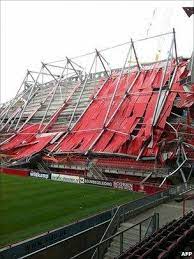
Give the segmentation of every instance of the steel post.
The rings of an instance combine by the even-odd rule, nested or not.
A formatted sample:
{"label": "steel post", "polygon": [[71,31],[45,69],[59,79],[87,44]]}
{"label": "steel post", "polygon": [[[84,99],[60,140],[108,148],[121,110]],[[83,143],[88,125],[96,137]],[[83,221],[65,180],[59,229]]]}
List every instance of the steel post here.
{"label": "steel post", "polygon": [[139,71],[141,71],[141,67],[138,59],[136,51],[133,40],[131,38],[131,43],[135,57],[136,61]]}
{"label": "steel post", "polygon": [[120,237],[120,254],[124,253],[123,252],[123,232],[121,232]]}
{"label": "steel post", "polygon": [[142,234],[141,236],[142,230],[142,226],[140,222],[139,227],[139,242],[141,242],[142,238]]}
{"label": "steel post", "polygon": [[178,65],[179,62],[178,61],[177,46],[176,43],[176,35],[175,28],[173,28],[173,32],[174,46],[175,52],[176,64]]}
{"label": "steel post", "polygon": [[101,55],[97,49],[96,50],[96,54],[98,57],[100,61],[107,76],[109,76],[109,75],[106,69],[103,61],[102,60]]}

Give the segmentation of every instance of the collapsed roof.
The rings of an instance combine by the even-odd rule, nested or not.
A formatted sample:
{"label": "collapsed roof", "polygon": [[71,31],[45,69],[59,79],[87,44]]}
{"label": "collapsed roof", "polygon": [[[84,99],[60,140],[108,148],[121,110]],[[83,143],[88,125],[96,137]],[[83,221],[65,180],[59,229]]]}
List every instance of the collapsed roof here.
{"label": "collapsed roof", "polygon": [[[10,165],[20,161],[28,161],[35,155],[44,153],[44,160],[60,163],[62,158],[72,154],[83,159],[87,158],[98,157],[99,161],[105,156],[109,158],[117,157],[127,159],[129,164],[136,164],[137,169],[143,166],[147,171],[147,164],[154,164],[161,168],[166,166],[166,162],[171,160],[176,162],[176,169],[165,175],[164,180],[178,171],[186,163],[192,164],[194,160],[194,85],[191,81],[192,73],[192,58],[177,58],[175,37],[174,33],[167,59],[147,64],[141,64],[138,59],[136,49],[132,40],[123,67],[119,69],[110,69],[109,64],[101,53],[96,50],[92,65],[88,73],[82,70],[82,66],[67,58],[64,68],[54,64],[42,64],[41,70],[35,79],[32,71],[28,71],[23,83],[24,90],[18,93],[14,99],[0,107],[1,133],[0,139],[1,143],[0,148],[1,154],[6,155],[5,163]],[[131,53],[133,53],[137,65],[127,65]],[[98,59],[103,70],[91,72]],[[46,83],[40,83],[40,76],[46,76],[50,78]],[[60,69],[60,75],[53,73],[50,68]]]}

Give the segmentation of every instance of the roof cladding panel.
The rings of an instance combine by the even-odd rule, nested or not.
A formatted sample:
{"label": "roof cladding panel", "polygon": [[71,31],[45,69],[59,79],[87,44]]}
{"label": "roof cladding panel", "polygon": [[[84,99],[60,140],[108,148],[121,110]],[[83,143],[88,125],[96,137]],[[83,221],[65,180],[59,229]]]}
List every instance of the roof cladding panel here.
{"label": "roof cladding panel", "polygon": [[[94,140],[100,134],[98,130],[104,128],[105,119],[110,119],[110,116],[115,112],[119,102],[121,101],[122,97],[125,92],[128,84],[129,86],[133,81],[136,75],[136,72],[132,72],[130,76],[124,75],[121,79],[119,86],[117,88],[118,81],[118,77],[114,77],[109,79],[104,85],[100,91],[97,97],[90,106],[81,119],[75,126],[73,130],[66,138],[61,145],[60,150],[66,150],[66,146],[69,151],[73,150],[74,145],[74,141],[77,142],[78,138],[80,141],[79,148],[76,148],[76,151],[85,151],[89,148],[92,143],[91,141],[88,141],[89,138]],[[116,90],[114,99],[111,98]],[[87,133],[85,132],[81,133],[81,131],[90,131]],[[112,106],[109,105],[112,103]],[[70,144],[71,141],[71,146]]]}
{"label": "roof cladding panel", "polygon": [[4,145],[0,146],[0,150],[2,151],[6,151],[11,150],[25,143],[27,143],[31,141],[34,137],[36,134],[38,130],[40,125],[39,124],[36,124],[32,125],[26,125],[21,132],[15,135],[9,139],[8,140]]}
{"label": "roof cladding panel", "polygon": [[17,160],[32,156],[33,155],[39,152],[46,146],[47,146],[50,141],[55,137],[56,133],[51,133],[53,134],[46,134],[42,136],[35,136],[33,141],[28,143],[26,147],[16,149],[14,156],[14,159]]}
{"label": "roof cladding panel", "polygon": [[[178,67],[171,89],[167,88],[166,93],[162,90],[166,83],[170,81],[171,77],[176,65],[173,60],[168,67],[165,78],[163,79],[164,68],[152,67],[150,70],[141,72],[132,86],[132,82],[137,74],[134,70],[131,74],[124,74],[121,78],[120,85],[116,90],[115,86],[116,78],[111,77],[108,81],[102,88],[100,92],[87,111],[72,131],[62,142],[59,147],[59,152],[87,152],[90,147],[93,152],[101,152],[118,153],[122,150],[125,150],[126,154],[137,156],[146,143],[153,137],[153,143],[144,150],[144,156],[156,155],[158,151],[157,144],[162,134],[168,117],[172,109],[174,100],[180,87],[179,81],[183,72],[185,71],[186,66],[186,62],[181,62]],[[157,119],[156,125],[153,125],[155,110],[158,104],[160,104],[161,110]],[[127,141],[128,149],[122,147]],[[109,115],[105,123],[104,118],[106,118],[107,110]],[[155,89],[157,85],[158,90]],[[110,106],[111,100],[113,101]],[[113,95],[115,88],[115,94]],[[106,123],[106,129],[104,127]]]}

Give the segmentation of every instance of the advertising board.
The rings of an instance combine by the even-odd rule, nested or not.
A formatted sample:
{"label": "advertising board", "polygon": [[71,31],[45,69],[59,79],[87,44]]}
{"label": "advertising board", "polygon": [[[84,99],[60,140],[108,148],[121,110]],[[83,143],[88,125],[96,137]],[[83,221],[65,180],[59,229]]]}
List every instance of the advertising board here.
{"label": "advertising board", "polygon": [[70,183],[82,183],[83,181],[83,180],[82,178],[81,182],[79,181],[81,180],[79,179],[84,177],[75,176],[71,175],[67,175],[59,174],[52,173],[51,176],[51,180],[61,181]]}
{"label": "advertising board", "polygon": [[121,189],[133,191],[133,184],[129,183],[126,183],[118,181],[114,181],[113,183],[113,187],[119,189]]}
{"label": "advertising board", "polygon": [[103,186],[108,187],[113,187],[113,185],[112,181],[103,180],[99,180],[95,179],[85,178],[84,182],[86,183],[84,184],[90,184]]}
{"label": "advertising board", "polygon": [[30,171],[30,176],[33,177],[42,178],[46,179],[50,179],[50,174],[48,174],[36,171]]}

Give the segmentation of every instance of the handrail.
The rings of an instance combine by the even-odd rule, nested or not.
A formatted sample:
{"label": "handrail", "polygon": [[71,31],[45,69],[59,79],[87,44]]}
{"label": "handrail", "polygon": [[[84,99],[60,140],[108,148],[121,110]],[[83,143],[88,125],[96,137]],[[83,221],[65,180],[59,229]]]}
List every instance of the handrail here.
{"label": "handrail", "polygon": [[151,218],[150,221],[148,225],[148,227],[145,233],[144,238],[148,235],[148,233],[149,229],[152,223],[152,222]]}
{"label": "handrail", "polygon": [[[102,244],[106,244],[107,243],[111,240],[118,236],[123,235],[123,233],[124,233],[137,226],[140,225],[146,221],[150,219],[150,221],[151,221],[157,217],[159,217],[159,213],[154,213],[154,215],[150,216],[143,220],[135,224],[134,225],[127,228],[107,238],[102,241],[98,242],[97,244],[92,246],[80,253],[70,258],[71,259],[79,258],[81,256],[94,249],[95,249],[96,252],[97,250]],[[156,226],[156,229],[154,229],[154,231],[157,230],[159,226]],[[149,223],[149,225],[148,228],[150,225]]]}
{"label": "handrail", "polygon": [[[108,239],[114,230],[112,227],[113,226],[114,226],[115,221],[119,220],[118,219],[118,216],[120,219],[120,212],[121,204],[117,209],[109,224],[104,233],[100,241],[101,242],[108,237]],[[92,259],[94,259],[96,255],[97,251],[98,250],[95,250],[91,258]],[[116,227],[117,229],[118,227],[118,222],[117,222]]]}

